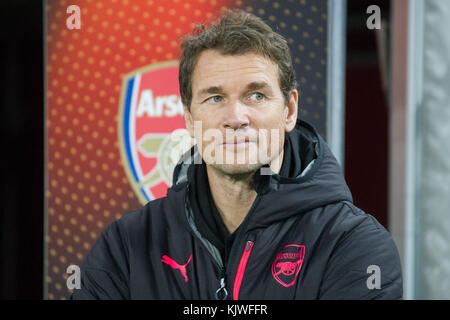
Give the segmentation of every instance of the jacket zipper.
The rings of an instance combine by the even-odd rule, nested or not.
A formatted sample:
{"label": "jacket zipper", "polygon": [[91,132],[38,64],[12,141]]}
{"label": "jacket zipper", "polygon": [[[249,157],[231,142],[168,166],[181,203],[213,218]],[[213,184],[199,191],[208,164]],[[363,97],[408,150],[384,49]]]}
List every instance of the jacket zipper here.
{"label": "jacket zipper", "polygon": [[226,288],[225,269],[223,268],[222,267],[221,272],[219,288],[217,289],[215,294],[216,300],[227,300],[228,296],[228,292]]}
{"label": "jacket zipper", "polygon": [[[186,217],[191,231],[193,235],[197,238],[202,246],[209,252],[213,259],[216,264],[220,270],[219,283],[219,288],[215,292],[215,296],[216,300],[227,300],[228,296],[228,291],[226,288],[226,270],[224,264],[221,260],[216,258],[214,254],[211,253],[207,246],[203,241],[199,235],[197,234],[198,230],[194,230],[196,229],[190,222],[189,208],[185,208],[187,215]],[[189,183],[187,186],[187,191],[185,197],[185,204],[189,202],[186,198],[190,188]]]}
{"label": "jacket zipper", "polygon": [[[246,264],[254,242],[249,240],[246,244],[246,247],[240,261],[237,273],[235,279],[233,294],[235,300],[238,299],[240,287],[242,282],[243,275],[245,271]],[[216,300],[227,300],[228,296],[228,291],[226,288],[226,268],[222,261],[218,261],[212,254],[213,259],[219,267],[221,271],[219,282],[219,287],[215,293]],[[258,194],[241,226],[242,230],[248,223],[249,217],[253,212],[261,200],[261,196]],[[199,236],[195,234],[195,231],[193,231],[194,236],[198,237],[201,244],[209,251]],[[187,197],[187,192],[189,192],[190,186],[191,185],[187,184],[187,190],[185,197],[185,203],[188,202]],[[237,236],[234,242],[238,243],[242,237],[241,233]],[[236,281],[240,273],[239,270],[242,269],[239,283]],[[234,252],[233,247],[237,246],[233,245],[229,257]],[[192,225],[189,229],[193,230]],[[228,261],[228,265],[231,263]],[[241,264],[243,266],[241,269]],[[244,260],[244,256],[246,256]],[[236,295],[234,294],[236,291]],[[188,222],[189,224],[189,217]]]}
{"label": "jacket zipper", "polygon": [[246,267],[254,242],[252,241],[247,241],[239,263],[238,269],[235,278],[233,290],[233,299],[238,301],[239,297],[239,293]]}

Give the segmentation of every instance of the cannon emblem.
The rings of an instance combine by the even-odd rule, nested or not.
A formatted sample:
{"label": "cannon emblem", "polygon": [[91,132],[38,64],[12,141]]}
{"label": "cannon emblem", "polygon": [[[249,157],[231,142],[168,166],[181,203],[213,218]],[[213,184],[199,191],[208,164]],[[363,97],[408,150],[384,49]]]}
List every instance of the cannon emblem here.
{"label": "cannon emblem", "polygon": [[271,271],[273,276],[276,281],[285,287],[289,287],[294,284],[299,273],[304,259],[305,251],[305,245],[288,244],[290,245],[286,245],[276,257],[272,265]]}

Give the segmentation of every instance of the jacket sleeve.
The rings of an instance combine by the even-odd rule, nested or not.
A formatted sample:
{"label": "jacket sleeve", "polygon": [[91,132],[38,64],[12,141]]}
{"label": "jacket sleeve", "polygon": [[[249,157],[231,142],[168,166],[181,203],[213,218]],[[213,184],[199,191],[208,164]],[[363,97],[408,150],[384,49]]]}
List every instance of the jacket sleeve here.
{"label": "jacket sleeve", "polygon": [[81,269],[80,289],[75,289],[70,297],[71,300],[86,300],[109,299],[117,300],[129,298],[128,280],[129,271],[128,262],[128,250],[126,238],[126,234],[121,232],[119,222],[115,221],[107,228],[103,232],[93,247],[86,259]]}
{"label": "jacket sleeve", "polygon": [[[348,207],[354,213],[350,215],[349,220],[357,221],[356,225],[343,232],[330,257],[322,282],[319,299],[402,299],[403,291],[401,265],[397,247],[387,231],[371,216],[354,207]],[[342,225],[354,224],[343,221]]]}

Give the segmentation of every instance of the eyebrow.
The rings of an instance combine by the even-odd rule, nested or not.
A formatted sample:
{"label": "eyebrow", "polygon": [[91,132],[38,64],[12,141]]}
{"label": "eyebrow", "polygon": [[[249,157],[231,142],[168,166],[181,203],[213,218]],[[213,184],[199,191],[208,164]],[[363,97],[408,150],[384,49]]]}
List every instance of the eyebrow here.
{"label": "eyebrow", "polygon": [[211,87],[205,88],[198,91],[198,95],[212,94],[221,93],[223,92],[223,88],[220,86],[213,86]]}
{"label": "eyebrow", "polygon": [[[258,90],[268,88],[270,89],[270,87],[266,82],[262,81],[263,82],[253,82],[249,83],[246,87],[246,90],[249,91]],[[212,87],[205,88],[198,91],[198,95],[213,94],[222,93],[224,89],[220,86],[210,86]]]}
{"label": "eyebrow", "polygon": [[263,89],[268,88],[270,88],[268,84],[266,82],[262,81],[263,82],[252,82],[247,85],[247,90],[250,91]]}

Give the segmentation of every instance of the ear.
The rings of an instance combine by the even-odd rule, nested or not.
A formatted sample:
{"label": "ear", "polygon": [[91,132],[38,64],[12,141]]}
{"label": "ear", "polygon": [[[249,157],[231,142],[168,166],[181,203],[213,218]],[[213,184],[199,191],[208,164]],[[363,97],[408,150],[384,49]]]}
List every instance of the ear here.
{"label": "ear", "polygon": [[186,128],[192,138],[194,138],[194,123],[192,115],[187,106],[183,104],[184,116]]}
{"label": "ear", "polygon": [[292,131],[296,125],[298,109],[298,91],[294,89],[294,90],[291,91],[288,102],[287,103],[284,110],[285,127],[285,131],[288,132]]}

